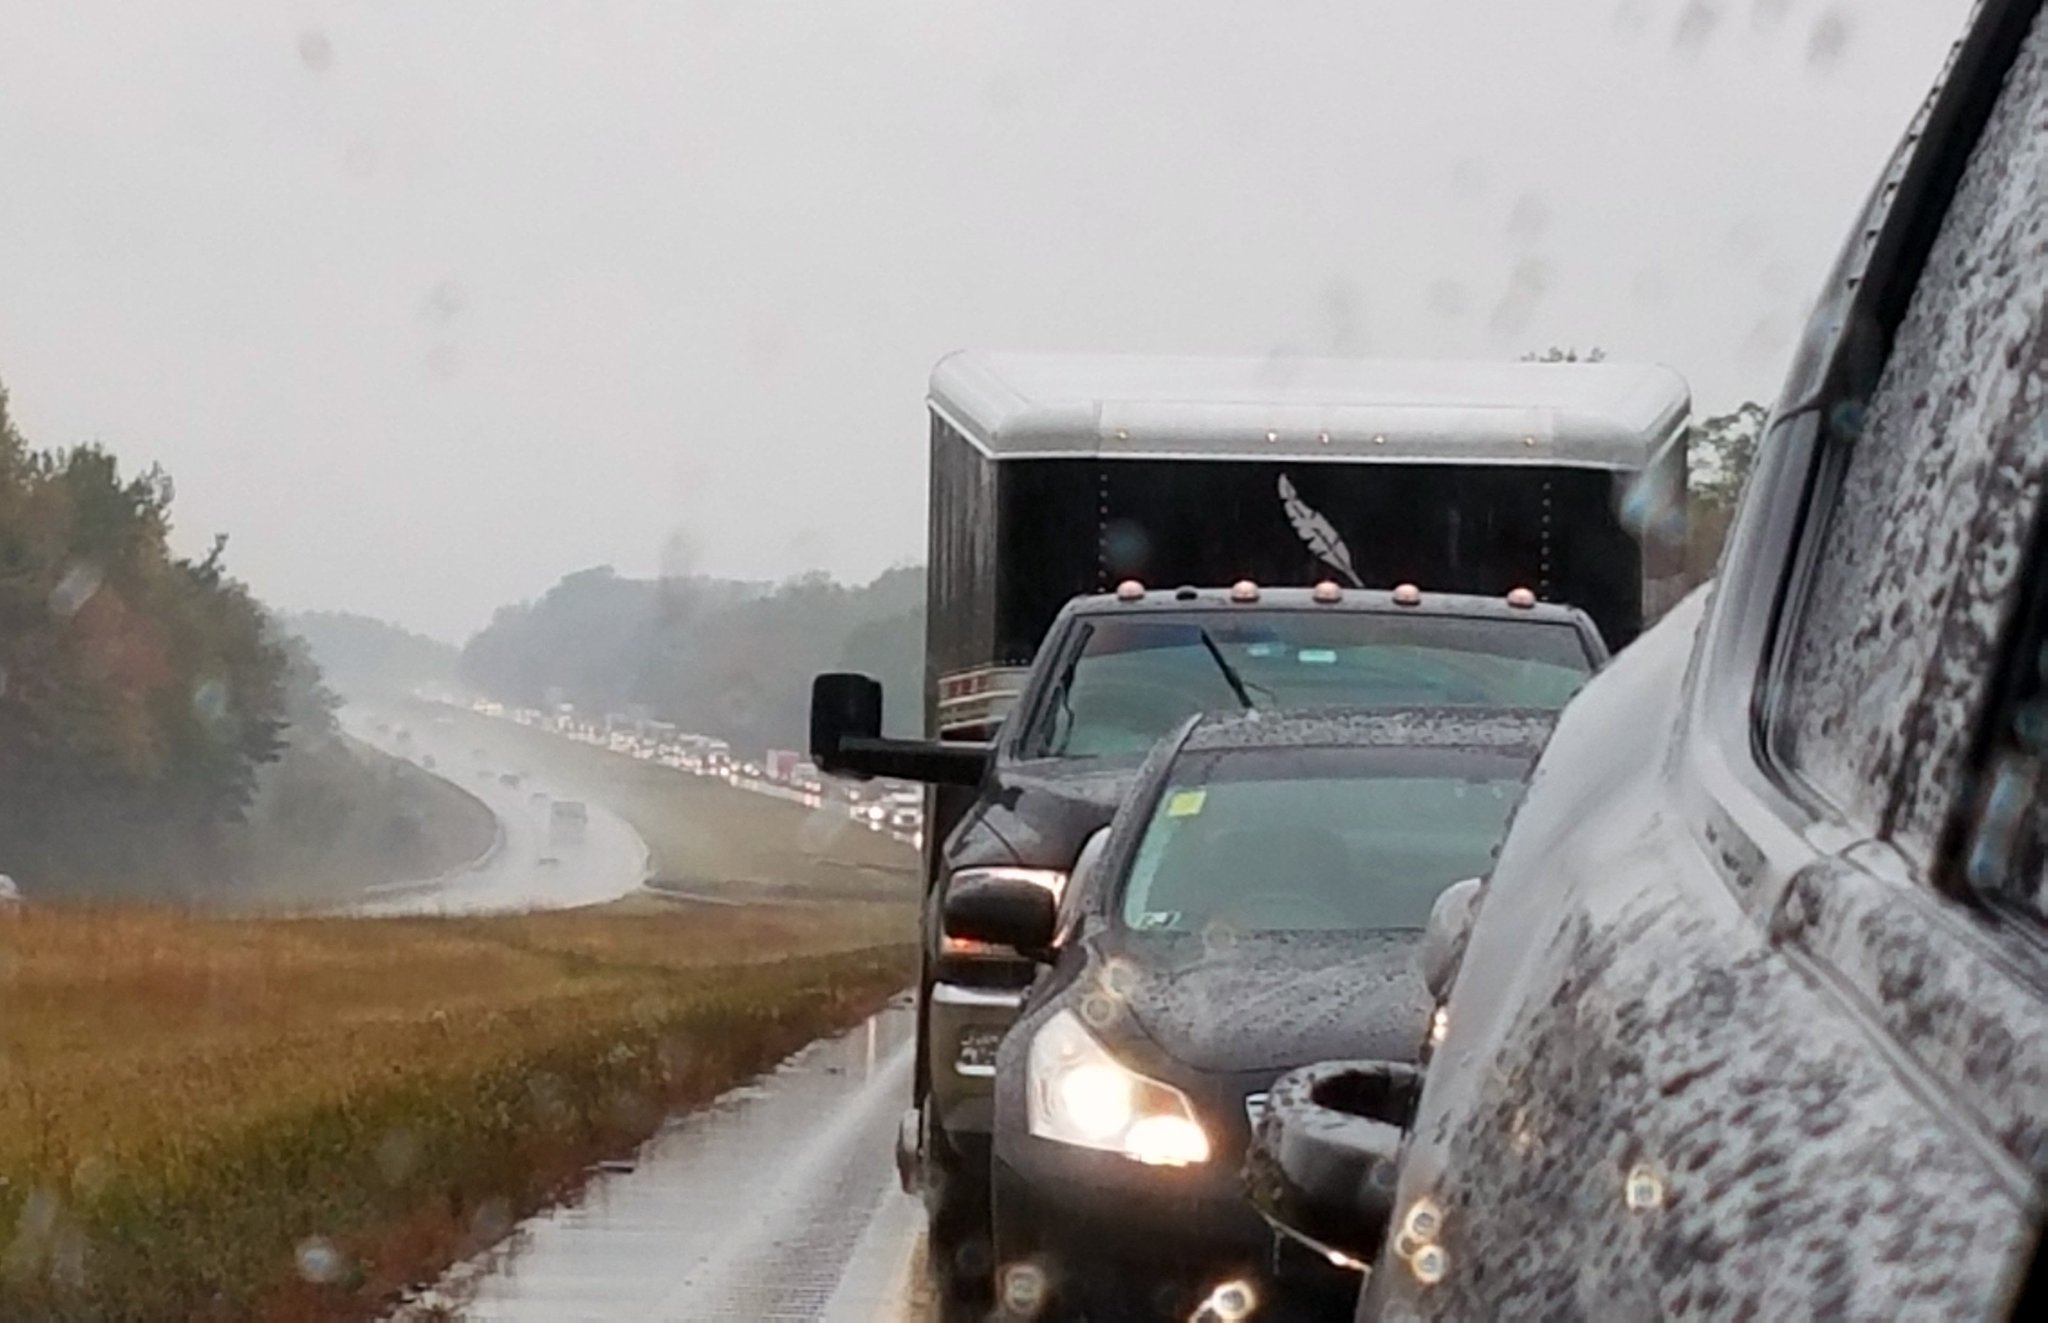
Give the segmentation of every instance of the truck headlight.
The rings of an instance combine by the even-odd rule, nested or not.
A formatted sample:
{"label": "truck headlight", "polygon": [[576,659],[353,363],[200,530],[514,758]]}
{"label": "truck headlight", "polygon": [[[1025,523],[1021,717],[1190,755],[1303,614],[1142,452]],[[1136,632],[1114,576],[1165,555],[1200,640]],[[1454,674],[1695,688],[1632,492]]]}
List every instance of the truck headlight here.
{"label": "truck headlight", "polygon": [[1058,1142],[1113,1152],[1143,1163],[1180,1166],[1208,1161],[1210,1142],[1182,1091],[1133,1072],[1114,1059],[1071,1012],[1061,1010],[1036,1031],[1029,1050],[1026,1089],[1029,1133]]}

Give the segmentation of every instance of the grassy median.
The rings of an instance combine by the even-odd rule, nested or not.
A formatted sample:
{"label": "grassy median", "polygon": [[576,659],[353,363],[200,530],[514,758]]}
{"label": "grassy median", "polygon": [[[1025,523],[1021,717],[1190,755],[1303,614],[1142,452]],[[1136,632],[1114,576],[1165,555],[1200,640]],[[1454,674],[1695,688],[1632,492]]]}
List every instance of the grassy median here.
{"label": "grassy median", "polygon": [[0,915],[0,1319],[347,1319],[374,1315],[399,1289],[497,1238],[517,1218],[573,1187],[597,1158],[630,1150],[670,1109],[708,1098],[822,1034],[857,1021],[907,982],[913,965],[900,903],[666,908],[646,903],[578,912],[466,919],[313,920],[208,918],[138,911],[35,908]]}

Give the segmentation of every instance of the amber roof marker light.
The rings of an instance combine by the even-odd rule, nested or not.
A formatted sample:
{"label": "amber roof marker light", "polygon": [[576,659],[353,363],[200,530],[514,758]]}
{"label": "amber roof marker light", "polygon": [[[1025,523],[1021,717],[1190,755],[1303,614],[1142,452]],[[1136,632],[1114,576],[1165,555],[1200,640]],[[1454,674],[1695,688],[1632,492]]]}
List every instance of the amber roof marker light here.
{"label": "amber roof marker light", "polygon": [[1422,596],[1420,588],[1413,583],[1404,583],[1395,587],[1392,592],[1392,601],[1397,605],[1405,607],[1417,606],[1421,604]]}

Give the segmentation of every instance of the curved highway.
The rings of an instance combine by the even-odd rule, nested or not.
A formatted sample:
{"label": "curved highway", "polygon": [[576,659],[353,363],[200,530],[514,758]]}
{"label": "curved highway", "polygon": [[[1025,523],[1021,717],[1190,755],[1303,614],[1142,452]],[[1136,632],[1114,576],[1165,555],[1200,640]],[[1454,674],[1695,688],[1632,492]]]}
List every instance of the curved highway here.
{"label": "curved highway", "polygon": [[[351,706],[340,713],[343,727],[352,736],[386,753],[420,763],[431,756],[434,772],[480,798],[497,818],[498,838],[485,857],[437,877],[376,887],[369,899],[347,906],[346,913],[368,916],[401,914],[480,913],[585,906],[618,899],[640,889],[650,871],[647,846],[629,824],[597,804],[587,804],[588,823],[580,842],[552,840],[549,820],[556,789],[523,767],[503,765],[452,725],[392,716],[374,709]],[[517,786],[501,782],[506,773],[518,775]]]}

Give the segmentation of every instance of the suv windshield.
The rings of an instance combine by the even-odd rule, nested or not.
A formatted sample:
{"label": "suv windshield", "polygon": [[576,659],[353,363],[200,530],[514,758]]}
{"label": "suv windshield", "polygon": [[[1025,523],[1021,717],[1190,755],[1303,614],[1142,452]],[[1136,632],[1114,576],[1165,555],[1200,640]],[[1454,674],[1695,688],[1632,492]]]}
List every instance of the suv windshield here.
{"label": "suv windshield", "polygon": [[1235,679],[1256,707],[1463,706],[1561,708],[1591,674],[1594,665],[1578,632],[1569,625],[1516,619],[1268,610],[1217,616],[1110,617],[1082,622],[1083,642],[1021,740],[1024,758],[1139,755],[1190,715],[1245,706]]}
{"label": "suv windshield", "polygon": [[1198,755],[1182,760],[1155,806],[1125,884],[1121,905],[1124,923],[1139,931],[1198,932],[1218,923],[1247,932],[1317,930],[1410,930],[1423,928],[1436,897],[1453,882],[1486,874],[1522,787],[1526,764],[1512,756],[1424,750],[1264,750]]}

